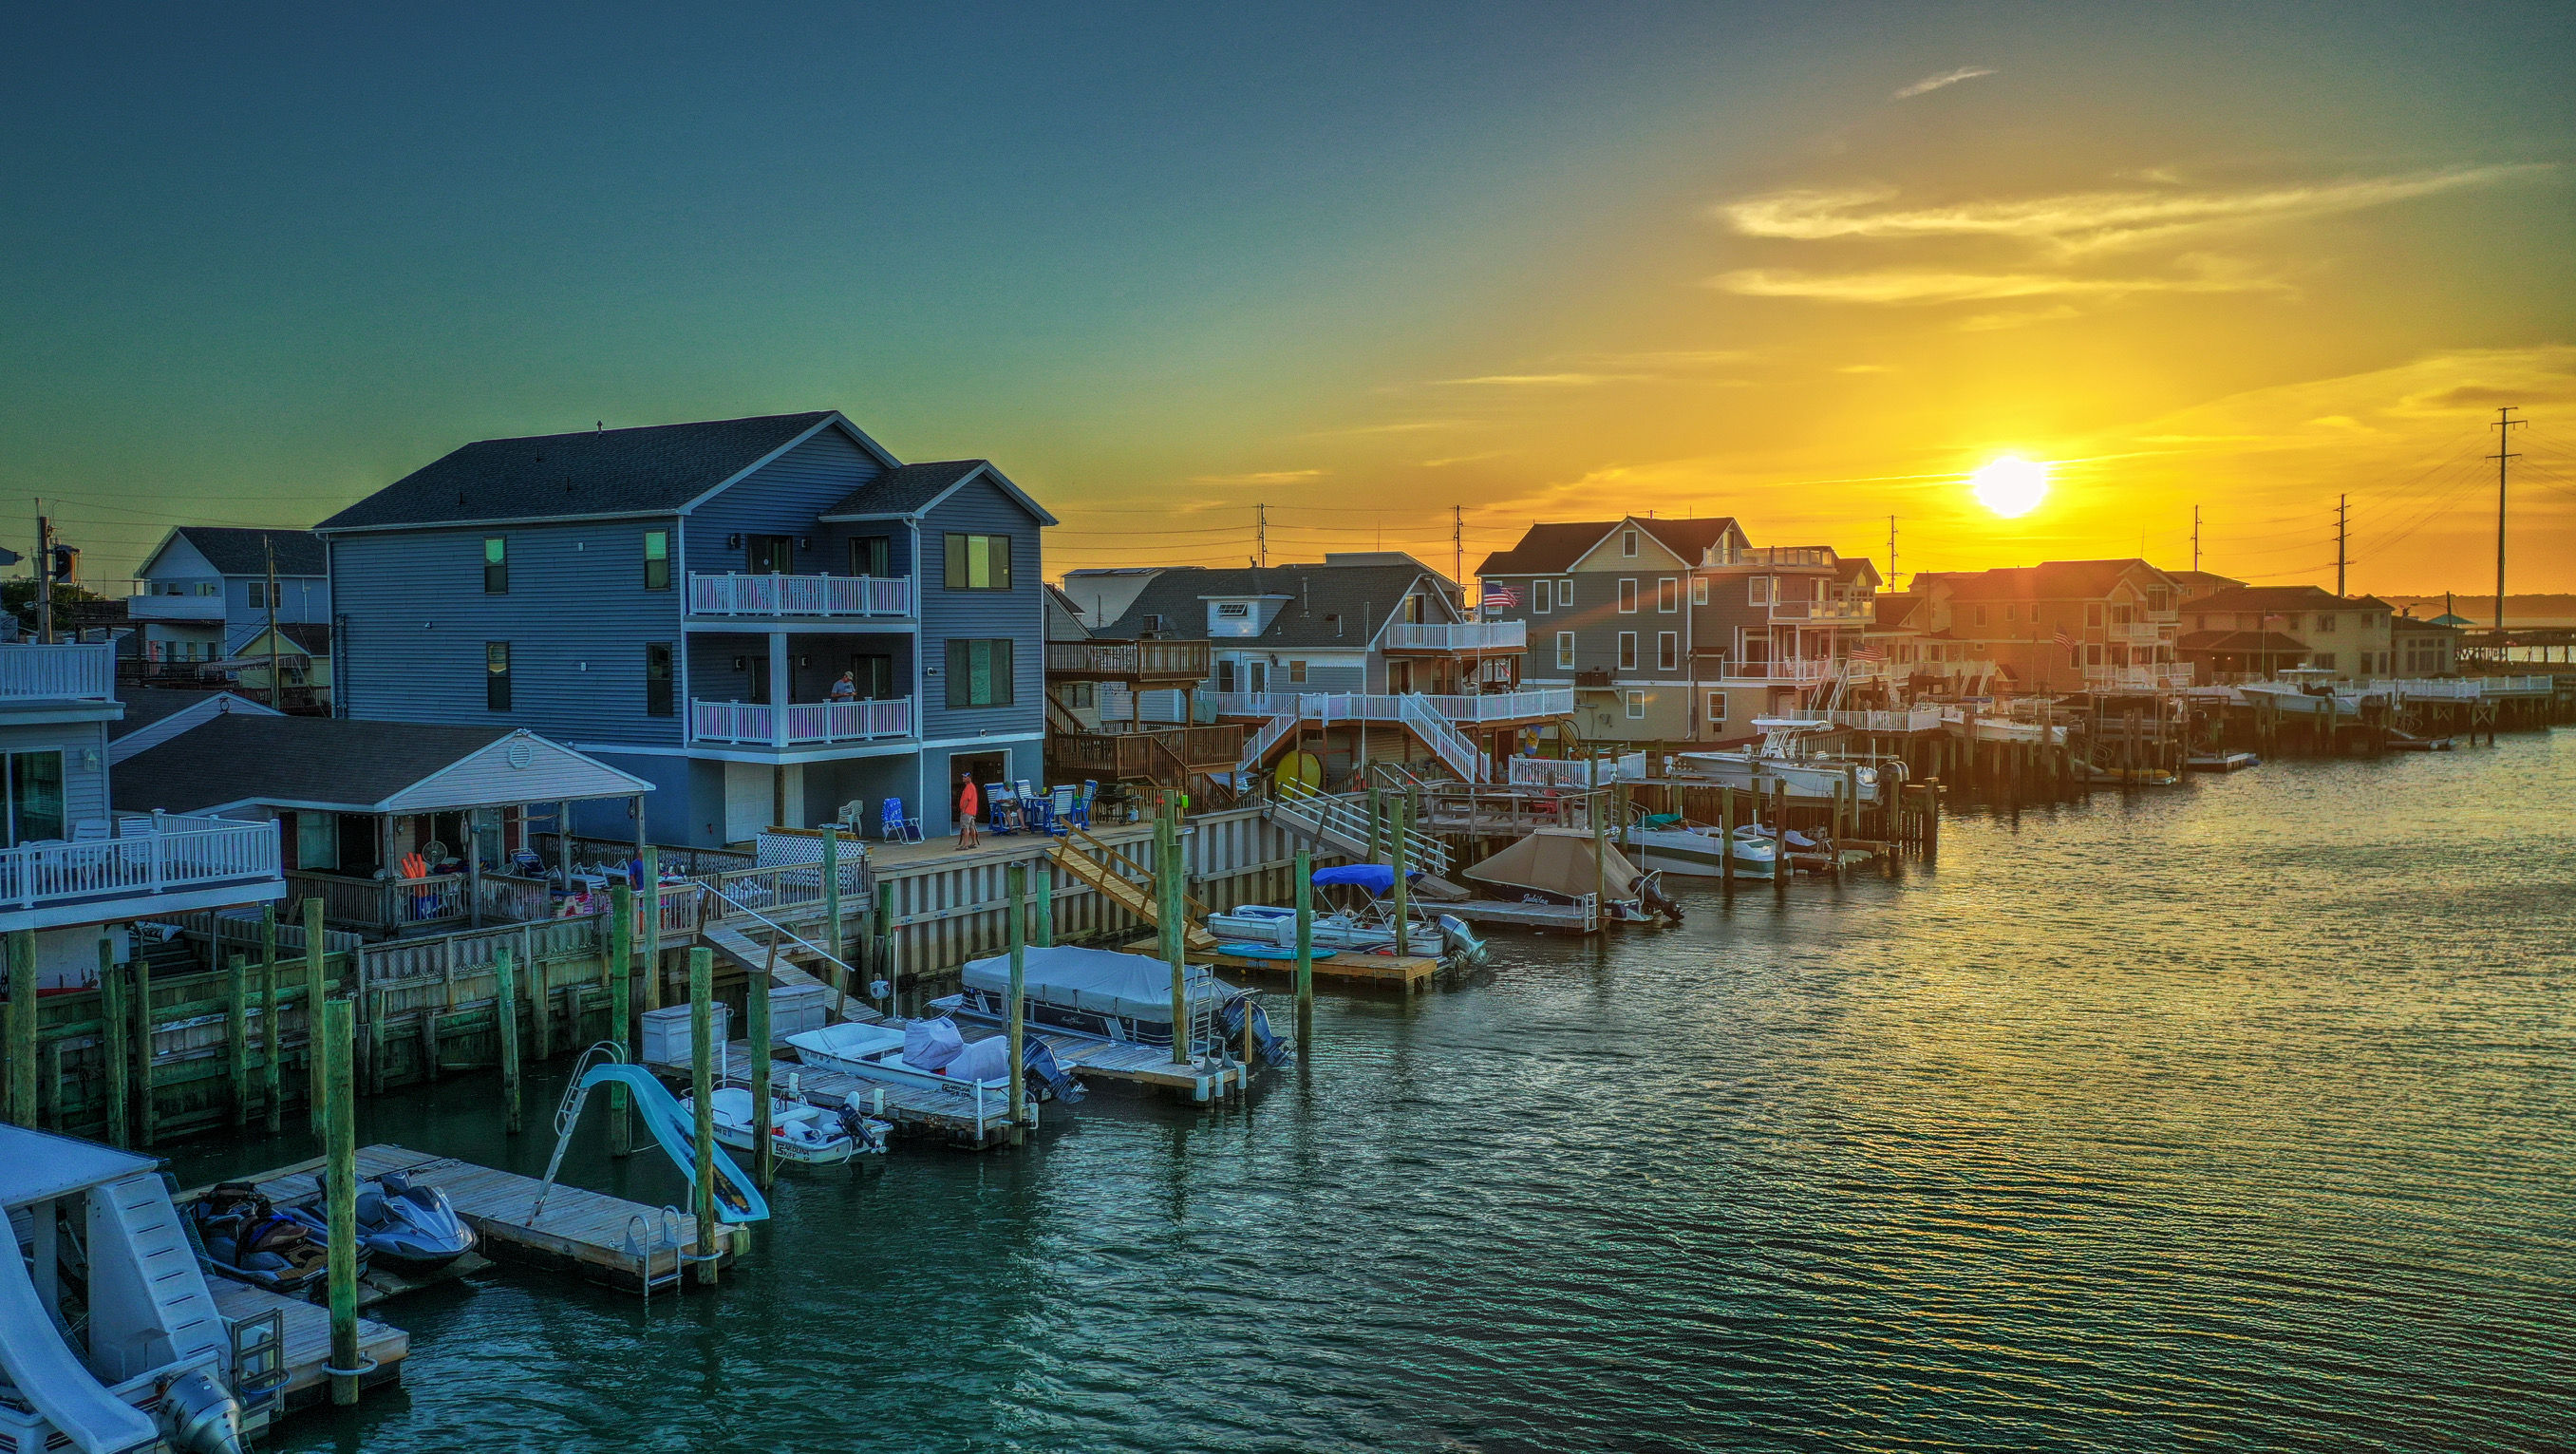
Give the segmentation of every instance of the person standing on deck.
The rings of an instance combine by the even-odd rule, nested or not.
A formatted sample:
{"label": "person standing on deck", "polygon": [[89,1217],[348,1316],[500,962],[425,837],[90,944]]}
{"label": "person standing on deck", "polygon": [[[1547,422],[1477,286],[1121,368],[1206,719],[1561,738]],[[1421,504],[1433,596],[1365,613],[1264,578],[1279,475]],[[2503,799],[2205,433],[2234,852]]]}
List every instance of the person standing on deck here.
{"label": "person standing on deck", "polygon": [[980,793],[970,770],[961,770],[956,798],[956,815],[959,833],[957,846],[961,849],[977,847],[978,816],[981,808]]}
{"label": "person standing on deck", "polygon": [[852,702],[858,698],[853,673],[845,671],[837,679],[829,689],[829,701],[836,703]]}

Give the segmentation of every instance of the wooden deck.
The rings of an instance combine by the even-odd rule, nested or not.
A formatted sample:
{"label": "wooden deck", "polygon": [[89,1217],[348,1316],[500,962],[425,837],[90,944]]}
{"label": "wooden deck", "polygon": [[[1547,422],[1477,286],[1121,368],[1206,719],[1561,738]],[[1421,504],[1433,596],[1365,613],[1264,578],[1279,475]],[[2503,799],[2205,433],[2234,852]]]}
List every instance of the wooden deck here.
{"label": "wooden deck", "polygon": [[[641,1288],[645,1272],[643,1251],[631,1219],[658,1224],[661,1209],[558,1182],[546,1200],[542,1224],[531,1225],[530,1214],[542,1185],[540,1179],[385,1143],[358,1148],[357,1173],[361,1182],[394,1171],[443,1190],[460,1215],[480,1234],[482,1252],[495,1260],[547,1268],[630,1289]],[[321,1169],[307,1162],[255,1180],[260,1191],[280,1204],[316,1196]],[[650,1274],[657,1282],[678,1270],[676,1254],[668,1247],[654,1250]],[[742,1241],[739,1229],[718,1225],[722,1261],[730,1262]],[[694,1217],[683,1209],[678,1217],[681,1244],[694,1252],[698,1241]]]}
{"label": "wooden deck", "polygon": [[[220,1314],[230,1322],[263,1317],[273,1310],[281,1314],[287,1376],[283,1408],[288,1412],[327,1400],[331,1313],[326,1307],[216,1275],[208,1275],[208,1285]],[[362,1399],[367,1391],[399,1383],[410,1337],[403,1329],[362,1317],[357,1325],[362,1356],[376,1365],[359,1379]]]}

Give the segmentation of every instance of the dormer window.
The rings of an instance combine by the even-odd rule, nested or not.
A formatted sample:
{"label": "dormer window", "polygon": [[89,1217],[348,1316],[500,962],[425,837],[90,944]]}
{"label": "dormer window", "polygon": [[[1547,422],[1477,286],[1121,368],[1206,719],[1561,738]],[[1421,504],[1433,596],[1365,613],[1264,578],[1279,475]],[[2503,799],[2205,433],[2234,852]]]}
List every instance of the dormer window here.
{"label": "dormer window", "polygon": [[1220,619],[1247,619],[1251,613],[1248,603],[1236,603],[1217,603],[1216,614]]}
{"label": "dormer window", "polygon": [[1639,532],[1633,528],[1627,528],[1622,531],[1622,557],[1633,558],[1639,554]]}

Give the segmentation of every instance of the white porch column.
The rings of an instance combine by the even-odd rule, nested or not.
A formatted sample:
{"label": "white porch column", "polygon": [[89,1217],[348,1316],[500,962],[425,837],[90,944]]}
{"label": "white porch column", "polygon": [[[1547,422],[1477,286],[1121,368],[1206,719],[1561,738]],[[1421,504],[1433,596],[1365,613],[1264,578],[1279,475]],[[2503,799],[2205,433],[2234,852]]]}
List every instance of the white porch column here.
{"label": "white porch column", "polygon": [[782,749],[787,745],[787,708],[791,699],[788,639],[784,631],[770,633],[768,640],[770,704],[772,709],[772,746]]}

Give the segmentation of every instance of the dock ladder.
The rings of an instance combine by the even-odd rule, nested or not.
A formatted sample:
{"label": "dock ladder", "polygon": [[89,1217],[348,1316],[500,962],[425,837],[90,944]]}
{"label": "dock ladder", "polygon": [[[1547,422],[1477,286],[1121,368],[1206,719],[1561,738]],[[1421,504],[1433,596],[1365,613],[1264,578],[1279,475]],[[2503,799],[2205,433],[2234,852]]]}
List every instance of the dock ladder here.
{"label": "dock ladder", "polygon": [[288,1377],[282,1309],[272,1308],[265,1312],[238,1319],[226,1319],[228,1336],[228,1382],[245,1413],[281,1413]]}
{"label": "dock ladder", "polygon": [[[649,1216],[640,1211],[630,1215],[625,1229],[624,1248],[637,1254],[641,1292],[648,1310],[653,1292],[657,1287],[670,1286],[676,1295],[685,1288],[684,1270],[692,1259],[683,1249],[681,1234],[681,1214],[676,1207],[666,1204]],[[672,1254],[670,1272],[657,1277],[653,1272],[655,1253],[666,1249]]]}

